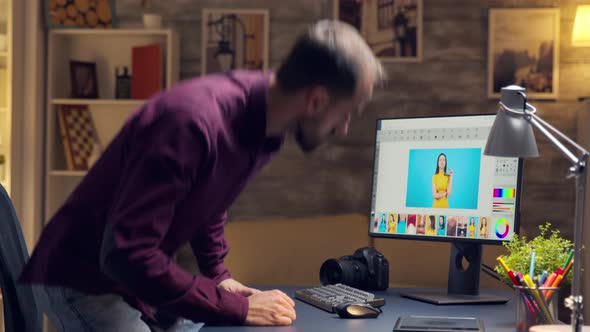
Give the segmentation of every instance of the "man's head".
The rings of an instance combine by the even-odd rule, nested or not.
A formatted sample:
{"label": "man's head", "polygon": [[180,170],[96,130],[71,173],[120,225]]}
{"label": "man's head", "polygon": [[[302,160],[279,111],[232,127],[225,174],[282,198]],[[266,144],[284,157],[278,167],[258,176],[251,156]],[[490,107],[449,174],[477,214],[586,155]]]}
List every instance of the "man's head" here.
{"label": "man's head", "polygon": [[297,109],[294,126],[296,140],[304,152],[312,151],[329,137],[335,134],[346,135],[352,114],[359,114],[372,95],[374,84],[383,80],[383,68],[361,36],[353,27],[343,22],[328,20],[322,20],[312,26],[298,38],[293,48],[276,73],[276,82],[282,93],[292,97]]}

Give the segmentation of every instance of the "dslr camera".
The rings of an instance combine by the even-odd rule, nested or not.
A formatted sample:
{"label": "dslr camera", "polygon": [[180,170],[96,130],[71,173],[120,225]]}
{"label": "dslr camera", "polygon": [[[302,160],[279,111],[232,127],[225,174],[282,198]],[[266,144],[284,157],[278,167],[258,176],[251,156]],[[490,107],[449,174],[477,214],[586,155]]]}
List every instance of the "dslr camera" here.
{"label": "dslr camera", "polygon": [[363,290],[384,290],[388,288],[389,280],[389,264],[386,258],[378,251],[371,247],[364,247],[356,250],[351,256],[343,256],[337,259],[334,258],[326,260],[322,265],[320,271],[320,282],[324,285],[340,283]]}

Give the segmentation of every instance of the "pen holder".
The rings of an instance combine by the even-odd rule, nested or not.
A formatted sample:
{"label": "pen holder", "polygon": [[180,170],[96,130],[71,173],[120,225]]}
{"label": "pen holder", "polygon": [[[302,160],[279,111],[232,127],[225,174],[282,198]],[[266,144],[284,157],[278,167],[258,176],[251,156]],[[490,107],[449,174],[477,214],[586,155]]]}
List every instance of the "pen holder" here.
{"label": "pen holder", "polygon": [[559,287],[543,287],[533,288],[518,286],[514,286],[517,304],[516,313],[516,330],[519,332],[528,332],[530,327],[535,325],[558,324],[558,305]]}

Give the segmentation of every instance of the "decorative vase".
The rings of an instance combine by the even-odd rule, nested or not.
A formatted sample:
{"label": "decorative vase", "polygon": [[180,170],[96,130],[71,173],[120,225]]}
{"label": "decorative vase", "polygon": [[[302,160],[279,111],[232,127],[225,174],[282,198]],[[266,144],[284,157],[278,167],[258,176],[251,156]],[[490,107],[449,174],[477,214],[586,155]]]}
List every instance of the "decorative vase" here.
{"label": "decorative vase", "polygon": [[143,24],[145,28],[153,29],[157,29],[161,28],[162,24],[162,16],[158,14],[148,13],[144,13],[143,16]]}

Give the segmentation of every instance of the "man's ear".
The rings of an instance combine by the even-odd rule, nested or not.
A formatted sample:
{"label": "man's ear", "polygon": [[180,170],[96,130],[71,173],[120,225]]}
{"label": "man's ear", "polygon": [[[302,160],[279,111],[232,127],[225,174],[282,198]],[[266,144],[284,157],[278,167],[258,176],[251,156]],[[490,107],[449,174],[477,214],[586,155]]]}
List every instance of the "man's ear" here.
{"label": "man's ear", "polygon": [[330,96],[326,88],[322,86],[316,85],[317,86],[310,87],[306,93],[305,114],[310,115],[316,114],[326,108],[330,101]]}

